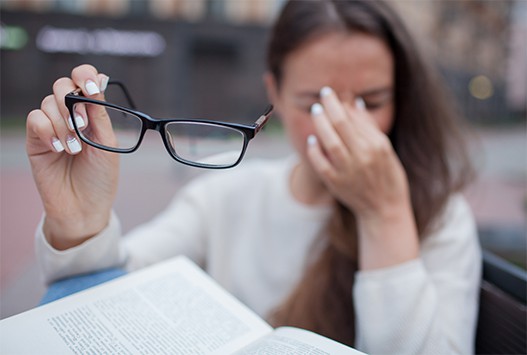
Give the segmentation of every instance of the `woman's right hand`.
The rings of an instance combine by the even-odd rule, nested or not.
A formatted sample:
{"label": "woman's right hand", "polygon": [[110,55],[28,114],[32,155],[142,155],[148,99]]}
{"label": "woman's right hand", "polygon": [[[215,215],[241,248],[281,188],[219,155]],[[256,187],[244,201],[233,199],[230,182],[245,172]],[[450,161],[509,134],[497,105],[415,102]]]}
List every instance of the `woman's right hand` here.
{"label": "woman's right hand", "polygon": [[81,65],[72,70],[71,78],[60,78],[53,84],[53,93],[43,99],[40,109],[32,110],[27,116],[26,148],[35,181],[42,200],[45,213],[44,232],[49,243],[56,249],[63,250],[77,245],[97,234],[107,226],[117,189],[119,166],[118,154],[103,151],[83,144],[68,122],[70,115],[64,101],[65,95],[80,87],[84,95],[88,97],[103,100],[108,77],[97,72],[95,67],[88,65]]}

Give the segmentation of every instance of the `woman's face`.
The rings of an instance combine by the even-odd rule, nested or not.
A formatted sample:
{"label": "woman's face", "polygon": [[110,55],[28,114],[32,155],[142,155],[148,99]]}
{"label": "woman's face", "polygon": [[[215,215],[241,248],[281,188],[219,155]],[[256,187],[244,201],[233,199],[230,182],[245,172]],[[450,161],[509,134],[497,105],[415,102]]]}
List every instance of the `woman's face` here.
{"label": "woman's face", "polygon": [[369,114],[382,132],[388,133],[392,126],[394,113],[394,74],[392,54],[387,46],[378,38],[364,34],[346,34],[337,32],[325,35],[305,44],[288,55],[283,63],[281,84],[278,88],[274,77],[268,73],[265,79],[270,98],[281,118],[290,140],[301,157],[305,159],[306,139],[311,134],[315,134],[310,113],[311,105],[319,101],[319,92],[322,87],[329,86],[336,92],[342,102],[354,105],[356,98],[361,97],[364,101]]}

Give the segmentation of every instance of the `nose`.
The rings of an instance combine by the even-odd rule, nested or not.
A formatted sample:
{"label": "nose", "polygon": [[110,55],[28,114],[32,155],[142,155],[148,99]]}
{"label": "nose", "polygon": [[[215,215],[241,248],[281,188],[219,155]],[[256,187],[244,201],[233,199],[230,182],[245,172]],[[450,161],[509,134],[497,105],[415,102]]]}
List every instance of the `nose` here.
{"label": "nose", "polygon": [[361,97],[359,96],[358,96],[349,91],[347,92],[341,92],[337,94],[338,97],[342,104],[346,106],[348,105],[354,107],[356,104],[356,100]]}
{"label": "nose", "polygon": [[339,98],[343,103],[351,103],[353,99],[354,95],[350,92],[341,92],[337,94]]}

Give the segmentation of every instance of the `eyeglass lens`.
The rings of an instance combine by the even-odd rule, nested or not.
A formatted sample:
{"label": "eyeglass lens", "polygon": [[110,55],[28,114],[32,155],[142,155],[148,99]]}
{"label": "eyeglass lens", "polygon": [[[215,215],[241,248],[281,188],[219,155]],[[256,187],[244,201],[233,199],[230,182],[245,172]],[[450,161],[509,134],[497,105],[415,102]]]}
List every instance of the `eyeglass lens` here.
{"label": "eyeglass lens", "polygon": [[96,104],[88,103],[79,103],[74,105],[74,114],[82,116],[87,126],[81,130],[80,135],[86,140],[103,146],[108,148],[126,151],[135,147],[139,141],[142,129],[142,120],[136,116],[120,110]]}
{"label": "eyeglass lens", "polygon": [[183,160],[200,164],[206,166],[214,166],[219,167],[226,166],[230,166],[236,163],[240,157],[243,151],[245,138],[242,132],[231,128],[213,124],[193,122],[170,122],[165,126],[167,139],[171,148],[173,154]]}

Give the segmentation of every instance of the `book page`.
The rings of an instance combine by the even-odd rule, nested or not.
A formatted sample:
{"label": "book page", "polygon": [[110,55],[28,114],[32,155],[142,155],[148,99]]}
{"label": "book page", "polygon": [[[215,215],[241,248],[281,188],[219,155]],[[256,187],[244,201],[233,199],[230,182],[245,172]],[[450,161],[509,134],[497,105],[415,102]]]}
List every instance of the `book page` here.
{"label": "book page", "polygon": [[343,354],[358,355],[363,353],[337,342],[306,330],[290,327],[281,327],[276,329],[273,333],[269,334],[253,343],[236,353],[238,355],[274,355],[279,354],[302,355],[320,355]]}
{"label": "book page", "polygon": [[184,257],[179,257],[136,272],[46,305],[0,321],[0,353],[36,353],[71,354],[88,353],[151,354],[165,353],[190,354],[231,353],[273,330],[270,326],[218,285],[197,266]]}

